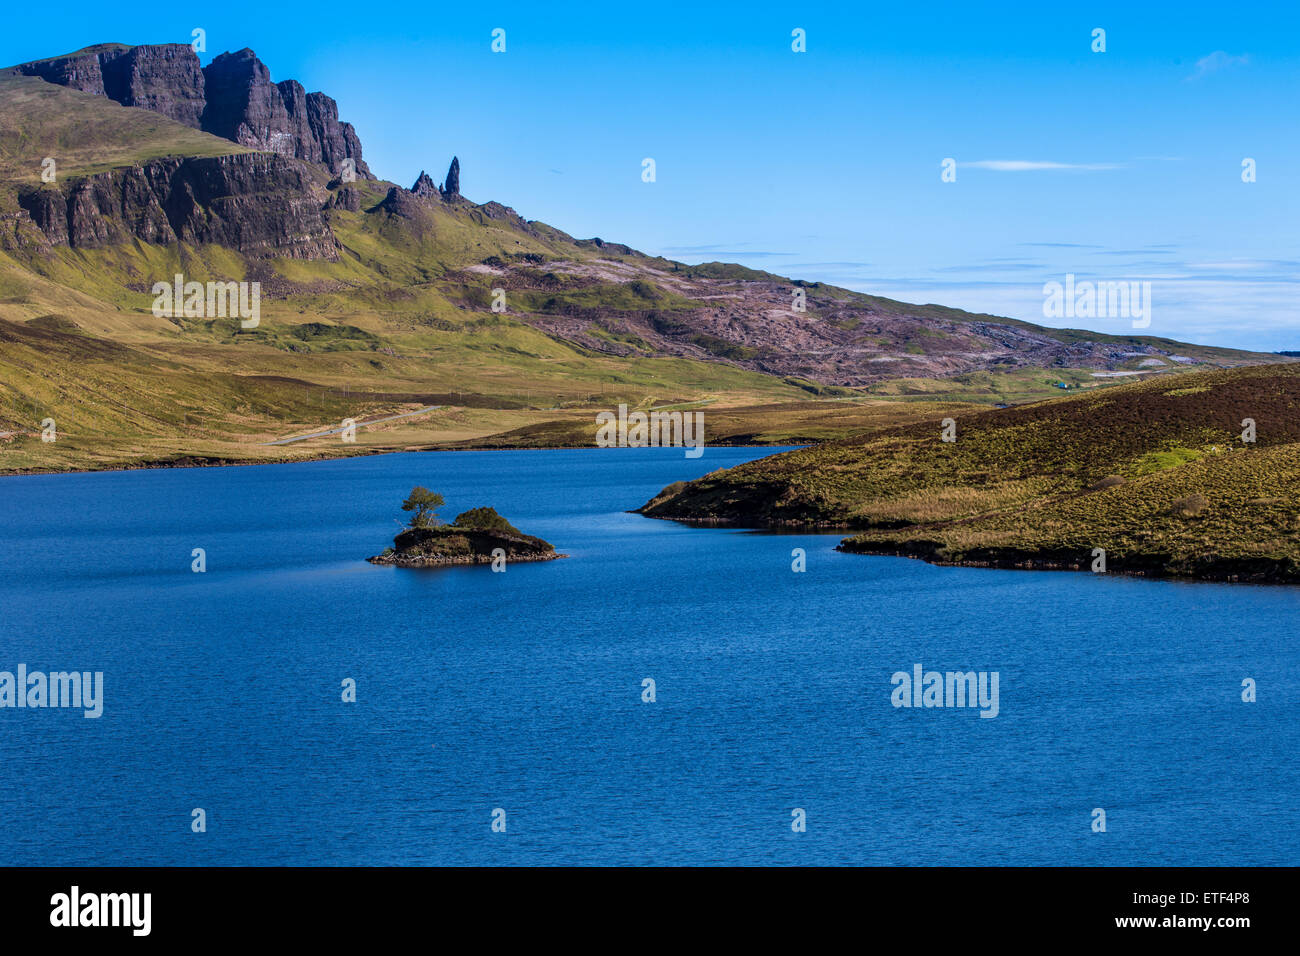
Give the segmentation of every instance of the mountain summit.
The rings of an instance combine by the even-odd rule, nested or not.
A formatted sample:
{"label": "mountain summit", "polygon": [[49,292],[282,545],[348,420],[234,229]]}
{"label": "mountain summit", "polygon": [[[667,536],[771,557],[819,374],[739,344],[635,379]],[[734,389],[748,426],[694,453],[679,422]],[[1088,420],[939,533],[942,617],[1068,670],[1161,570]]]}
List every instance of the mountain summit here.
{"label": "mountain summit", "polygon": [[58,57],[24,63],[5,71],[15,75],[34,76],[59,85],[105,97],[126,106],[151,110],[186,125],[251,148],[324,165],[336,174],[344,171],[344,161],[351,159],[356,176],[374,178],[361,157],[362,146],[351,123],[339,122],[336,100],[320,92],[308,93],[295,79],[272,83],[269,70],[250,48],[219,55],[205,68],[191,47],[184,44],[139,45],[103,44]]}

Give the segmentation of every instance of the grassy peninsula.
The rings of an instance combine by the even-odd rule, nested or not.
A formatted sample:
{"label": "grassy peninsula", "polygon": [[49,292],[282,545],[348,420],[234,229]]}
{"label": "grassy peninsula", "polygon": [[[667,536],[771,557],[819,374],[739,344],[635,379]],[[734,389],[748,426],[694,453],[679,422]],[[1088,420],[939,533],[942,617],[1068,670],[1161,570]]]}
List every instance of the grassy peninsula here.
{"label": "grassy peninsula", "polygon": [[1103,550],[1106,572],[1235,581],[1300,583],[1300,368],[1283,365],[1190,373],[1021,406],[953,417],[956,441],[944,441],[941,420],[877,429],[866,434],[760,460],[667,488],[640,510],[648,516],[693,522],[768,527],[844,528],[857,532],[840,543],[841,551],[912,556],[941,564],[1091,570]]}

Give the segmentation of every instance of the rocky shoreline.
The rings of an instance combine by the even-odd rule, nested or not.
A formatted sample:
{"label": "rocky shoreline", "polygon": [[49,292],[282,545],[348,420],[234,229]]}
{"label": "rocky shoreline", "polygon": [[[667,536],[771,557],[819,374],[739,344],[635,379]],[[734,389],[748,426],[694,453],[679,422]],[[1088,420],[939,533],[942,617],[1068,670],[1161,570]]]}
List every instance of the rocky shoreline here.
{"label": "rocky shoreline", "polygon": [[424,568],[457,565],[490,564],[503,560],[505,564],[554,560],[568,556],[556,553],[552,544],[534,536],[497,530],[466,528],[447,525],[427,528],[409,528],[396,535],[393,547],[380,554],[366,559],[373,564],[412,568]]}
{"label": "rocky shoreline", "polygon": [[[943,543],[922,538],[914,541],[871,542],[850,534],[834,548],[841,553],[916,559],[937,567],[966,567],[1010,570],[1087,572],[1156,579],[1268,585],[1300,585],[1300,565],[1287,558],[1236,558],[1210,554],[1186,555],[1162,554],[1108,554],[1105,572],[1093,571],[1092,547],[1038,551],[1015,548],[977,548],[953,558],[946,555]],[[779,519],[673,515],[661,508],[651,509],[653,501],[631,512],[699,527],[728,527],[768,531],[774,533],[823,533],[841,531],[862,533],[861,526],[843,522],[783,520]]]}
{"label": "rocky shoreline", "polygon": [[912,558],[937,566],[1043,571],[1073,571],[1139,577],[1224,583],[1275,584],[1294,585],[1300,583],[1300,568],[1288,559],[1249,558],[1243,559],[1208,555],[1182,556],[1161,554],[1135,555],[1108,554],[1105,572],[1092,570],[1093,559],[1090,550],[1037,552],[1009,548],[972,550],[953,560],[945,557],[941,545],[932,541],[918,541],[892,545],[874,544],[847,538],[835,548],[842,553]]}

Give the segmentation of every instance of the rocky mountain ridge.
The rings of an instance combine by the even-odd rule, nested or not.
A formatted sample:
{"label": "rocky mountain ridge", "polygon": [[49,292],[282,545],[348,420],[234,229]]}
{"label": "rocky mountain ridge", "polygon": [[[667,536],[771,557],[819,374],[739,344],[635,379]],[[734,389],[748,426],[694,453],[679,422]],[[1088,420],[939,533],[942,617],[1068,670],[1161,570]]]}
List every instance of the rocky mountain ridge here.
{"label": "rocky mountain ridge", "polygon": [[[460,161],[454,157],[440,186],[423,170],[410,189],[371,177],[351,126],[338,122],[335,102],[290,80],[277,84],[250,49],[219,55],[205,69],[185,44],[129,47],[109,44],[0,71],[0,246],[33,274],[51,274],[69,249],[218,245],[250,259],[317,260],[321,268],[292,270],[301,281],[279,280],[273,298],[327,289],[343,297],[328,317],[349,326],[378,321],[377,347],[406,354],[387,338],[418,325],[397,304],[424,296],[442,334],[488,314],[576,350],[579,362],[681,359],[742,369],[819,396],[825,388],[873,388],[885,382],[924,382],[978,373],[1015,387],[1020,373],[1051,369],[1050,388],[1094,386],[1105,375],[1140,376],[1180,370],[1188,365],[1276,362],[1282,357],[1192,346],[1150,336],[1066,330],[931,305],[913,305],[722,263],[686,265],[599,239],[579,240],[493,201],[477,205],[460,195]],[[78,289],[102,280],[107,292],[137,284],[131,271],[87,274],[68,262],[63,281]],[[36,175],[52,152],[60,170],[52,182]],[[928,385],[900,384],[901,394],[929,394]]]}
{"label": "rocky mountain ridge", "polygon": [[[258,152],[212,156],[168,155],[125,163],[91,175],[63,174],[63,156],[58,156],[60,175],[47,182],[15,181],[9,207],[0,213],[0,248],[41,255],[54,245],[86,250],[135,240],[165,246],[179,242],[223,245],[251,258],[287,258],[336,261],[341,247],[329,224],[330,211],[362,212],[361,182],[378,182],[361,158],[361,145],[351,125],[338,121],[336,101],[321,93],[308,93],[294,79],[272,84],[269,71],[250,49],[220,54],[204,69],[191,47],[183,44],[139,45],[102,44],[65,56],[35,61],[0,71],[0,96],[14,96],[26,76],[75,91],[45,105],[57,111],[70,96],[101,96],[120,105],[157,112],[172,121]],[[383,202],[369,201],[367,211],[396,214],[421,231],[433,206],[459,202],[459,159],[453,158],[444,186],[436,186],[424,172],[411,191],[394,185]],[[25,165],[36,168],[37,151]]]}
{"label": "rocky mountain ridge", "polygon": [[183,124],[252,148],[320,164],[334,173],[374,178],[362,157],[362,146],[352,124],[338,120],[337,102],[322,92],[309,93],[295,79],[272,83],[269,70],[250,48],[218,55],[204,68],[190,45],[173,43],[140,45],[102,44],[66,55],[17,65],[3,72],[13,75],[32,76],[79,91],[104,96],[125,106],[148,109]]}

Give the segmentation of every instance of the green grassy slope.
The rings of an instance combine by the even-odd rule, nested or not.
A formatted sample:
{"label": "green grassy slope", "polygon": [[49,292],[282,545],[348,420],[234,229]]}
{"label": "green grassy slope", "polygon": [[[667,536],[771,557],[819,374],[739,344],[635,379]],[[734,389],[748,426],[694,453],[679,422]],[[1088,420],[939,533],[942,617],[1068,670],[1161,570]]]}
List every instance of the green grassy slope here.
{"label": "green grassy slope", "polygon": [[[593,355],[510,315],[490,312],[492,276],[473,269],[485,259],[597,258],[607,250],[584,248],[559,231],[467,205],[433,208],[415,222],[380,212],[329,211],[330,224],[344,251],[338,261],[253,260],[220,246],[125,244],[110,247],[0,252],[0,471],[53,470],[196,460],[279,460],[472,438],[544,420],[556,405],[712,398],[721,391],[740,401],[797,401],[809,396],[804,389],[754,371],[675,357]],[[173,154],[205,156],[244,152],[243,148],[147,112],[31,78],[2,77],[0,92],[0,193],[13,208],[17,184],[38,182],[42,157],[56,155],[60,180]],[[151,313],[151,284],[179,272],[194,280],[257,280],[263,284],[262,325],[249,332],[233,321],[159,318]],[[463,411],[358,436],[358,446],[343,448],[338,441],[268,448],[259,443],[358,418],[446,402]],[[362,211],[377,206],[392,184],[358,181]],[[41,443],[39,422],[49,416],[58,422],[58,442]]]}
{"label": "green grassy slope", "polygon": [[[834,438],[927,415],[901,403],[944,402],[963,412],[966,402],[1024,401],[1050,394],[1057,375],[1079,385],[1097,385],[1086,370],[1019,369],[882,383],[862,405],[825,400],[866,397],[863,390],[781,367],[791,356],[866,353],[873,343],[849,338],[848,325],[891,321],[910,309],[899,347],[941,342],[977,351],[984,345],[952,331],[928,336],[917,324],[930,319],[973,328],[988,320],[1031,331],[1026,340],[1071,341],[1074,334],[932,306],[915,306],[721,263],[685,266],[597,240],[579,240],[493,204],[413,204],[405,217],[381,207],[392,183],[354,182],[359,209],[331,208],[324,214],[342,250],[337,260],[252,259],[224,246],[128,242],[106,247],[0,245],[0,472],[133,465],[182,459],[269,460],[393,448],[472,443],[518,445],[583,443],[595,408],[706,401],[721,440],[790,441]],[[154,114],[28,77],[0,77],[0,221],[7,231],[17,219],[17,192],[38,184],[42,158],[56,156],[60,184],[104,170],[171,155],[208,156],[245,152],[243,148]],[[173,319],[152,315],[151,285],[178,273],[190,280],[244,280],[262,283],[261,325],[248,331],[229,319]],[[268,448],[262,443],[355,419],[430,405],[455,406],[455,410],[359,434],[357,448],[324,441]],[[775,313],[793,283],[807,287],[811,309],[795,323]],[[1178,345],[1183,353],[1225,363],[1268,360],[1266,356]],[[313,199],[330,200],[328,173],[317,167],[306,176]],[[727,331],[734,315],[748,317],[750,335],[779,330],[757,344]],[[39,422],[49,416],[61,423],[57,444],[39,442]],[[789,334],[831,328],[831,337],[783,340]],[[507,312],[491,311],[494,288],[508,293]],[[1093,336],[1123,346],[1148,340]]]}
{"label": "green grassy slope", "polygon": [[244,146],[186,126],[157,113],[122,106],[106,98],[62,87],[35,77],[0,76],[0,179],[33,185],[41,183],[41,162],[46,156],[55,158],[60,178],[85,176],[166,156],[204,157],[249,152]]}

